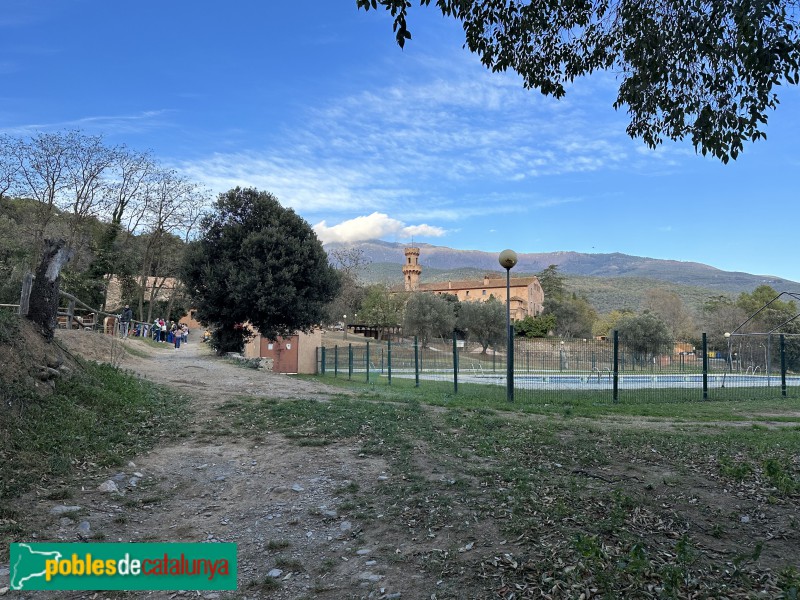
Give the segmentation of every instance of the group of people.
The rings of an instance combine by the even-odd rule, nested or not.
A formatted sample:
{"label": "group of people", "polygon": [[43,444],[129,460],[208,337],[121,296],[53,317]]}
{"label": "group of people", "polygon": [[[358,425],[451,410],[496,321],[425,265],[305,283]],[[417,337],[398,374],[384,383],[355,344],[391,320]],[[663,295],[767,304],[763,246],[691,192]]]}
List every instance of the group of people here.
{"label": "group of people", "polygon": [[158,318],[149,326],[154,341],[173,344],[176,349],[180,348],[181,343],[188,343],[189,328],[187,324],[173,321],[168,322],[162,318]]}
{"label": "group of people", "polygon": [[131,335],[135,337],[150,337],[157,342],[173,344],[176,349],[180,348],[181,343],[188,343],[189,328],[187,324],[173,321],[167,321],[160,317],[155,319],[152,324],[134,322],[132,316],[132,311],[128,305],[125,306],[119,317],[120,329],[120,334],[124,339]]}

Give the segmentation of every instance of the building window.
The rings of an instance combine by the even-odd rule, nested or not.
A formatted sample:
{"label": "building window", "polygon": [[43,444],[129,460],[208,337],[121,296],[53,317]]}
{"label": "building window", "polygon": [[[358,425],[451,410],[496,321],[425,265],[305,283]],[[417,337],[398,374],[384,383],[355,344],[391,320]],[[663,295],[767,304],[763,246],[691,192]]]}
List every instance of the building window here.
{"label": "building window", "polygon": [[488,292],[484,289],[482,292],[482,294],[484,297],[487,293]]}
{"label": "building window", "polygon": [[465,295],[468,297],[470,293],[469,290],[467,290]]}

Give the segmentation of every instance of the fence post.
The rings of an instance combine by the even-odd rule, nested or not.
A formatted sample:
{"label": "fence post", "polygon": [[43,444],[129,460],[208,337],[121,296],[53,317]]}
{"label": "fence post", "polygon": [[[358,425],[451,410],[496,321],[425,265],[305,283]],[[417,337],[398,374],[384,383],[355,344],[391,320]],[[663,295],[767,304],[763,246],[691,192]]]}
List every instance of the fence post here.
{"label": "fence post", "polygon": [[786,366],[785,343],[785,338],[783,332],[780,335],[780,346],[781,368],[781,384],[782,396],[787,396],[786,375]]}
{"label": "fence post", "polygon": [[382,375],[384,372],[384,351],[382,347],[381,349],[381,352],[380,369]]}
{"label": "fence post", "polygon": [[33,283],[33,273],[29,271],[24,274],[21,292],[19,311],[20,316],[27,316],[29,308],[30,295]]}
{"label": "fence post", "polygon": [[387,369],[388,385],[391,385],[392,369],[391,341],[390,338],[387,342]]}
{"label": "fence post", "polygon": [[334,377],[336,378],[338,375],[338,345],[334,345]]}
{"label": "fence post", "polygon": [[707,335],[704,331],[702,334],[702,351],[703,355],[702,370],[703,394],[703,398],[705,401],[708,397],[708,354],[707,339]]}
{"label": "fence post", "polygon": [[506,384],[507,388],[507,402],[514,402],[514,328],[513,324],[508,327],[507,336],[508,343],[507,346],[507,380]]}
{"label": "fence post", "polygon": [[453,349],[453,370],[454,390],[454,394],[457,394],[458,390],[458,355],[456,334],[454,330],[452,335]]}
{"label": "fence post", "polygon": [[614,329],[613,334],[613,373],[612,394],[612,398],[614,403],[618,402],[619,367],[619,344],[618,331]]}
{"label": "fence post", "polygon": [[414,335],[414,358],[415,380],[415,387],[419,388],[420,380],[419,357],[418,337]]}
{"label": "fence post", "polygon": [[73,330],[73,325],[75,313],[75,308],[76,304],[74,299],[70,299],[68,303],[67,316],[67,330]]}
{"label": "fence post", "polygon": [[353,348],[351,342],[348,346],[348,380],[352,379],[353,369]]}
{"label": "fence post", "polygon": [[321,348],[321,373],[324,377],[326,373],[326,349],[323,345]]}
{"label": "fence post", "polygon": [[366,382],[369,383],[370,379],[370,344],[368,340],[366,343],[366,354],[365,358],[366,366]]}

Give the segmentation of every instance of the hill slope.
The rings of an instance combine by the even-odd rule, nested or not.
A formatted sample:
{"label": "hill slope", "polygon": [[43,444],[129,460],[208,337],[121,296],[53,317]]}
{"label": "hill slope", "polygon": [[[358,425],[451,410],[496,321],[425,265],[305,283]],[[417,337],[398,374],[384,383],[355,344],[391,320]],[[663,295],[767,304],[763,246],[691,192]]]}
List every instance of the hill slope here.
{"label": "hill slope", "polygon": [[[773,276],[725,271],[700,263],[637,257],[619,253],[607,254],[588,254],[573,252],[554,252],[550,253],[521,253],[513,275],[522,276],[536,273],[555,263],[566,277],[567,289],[586,296],[599,312],[623,308],[638,309],[647,290],[653,288],[667,288],[679,294],[687,306],[696,310],[708,297],[722,294],[734,296],[742,292],[748,292],[765,283],[778,291],[800,292],[800,283]],[[472,250],[461,250],[419,243],[422,269],[421,282],[428,282],[478,278],[487,272],[502,273],[495,253]],[[402,281],[401,271],[404,245],[374,240],[351,245],[362,250],[371,263],[361,275],[366,283],[398,284]],[[329,250],[342,245],[331,244],[325,247]]]}

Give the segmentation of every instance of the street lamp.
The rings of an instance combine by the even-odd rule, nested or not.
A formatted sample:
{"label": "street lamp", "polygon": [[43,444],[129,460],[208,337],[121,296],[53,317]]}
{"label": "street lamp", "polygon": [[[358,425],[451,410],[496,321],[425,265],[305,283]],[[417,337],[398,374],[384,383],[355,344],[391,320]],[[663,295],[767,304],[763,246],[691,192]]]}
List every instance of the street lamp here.
{"label": "street lamp", "polygon": [[506,269],[507,273],[507,296],[506,300],[507,308],[507,346],[507,400],[512,403],[514,399],[514,381],[513,358],[514,343],[510,317],[510,270],[516,265],[518,260],[517,255],[513,250],[507,249],[500,253],[498,259],[501,266]]}
{"label": "street lamp", "polygon": [[347,328],[347,323],[346,321],[347,317],[345,313],[343,316],[343,340],[346,340]]}
{"label": "street lamp", "polygon": [[728,354],[729,372],[733,373],[732,372],[732,365],[731,342],[731,334],[730,332],[726,332],[725,331],[724,336],[726,339],[728,347]]}

